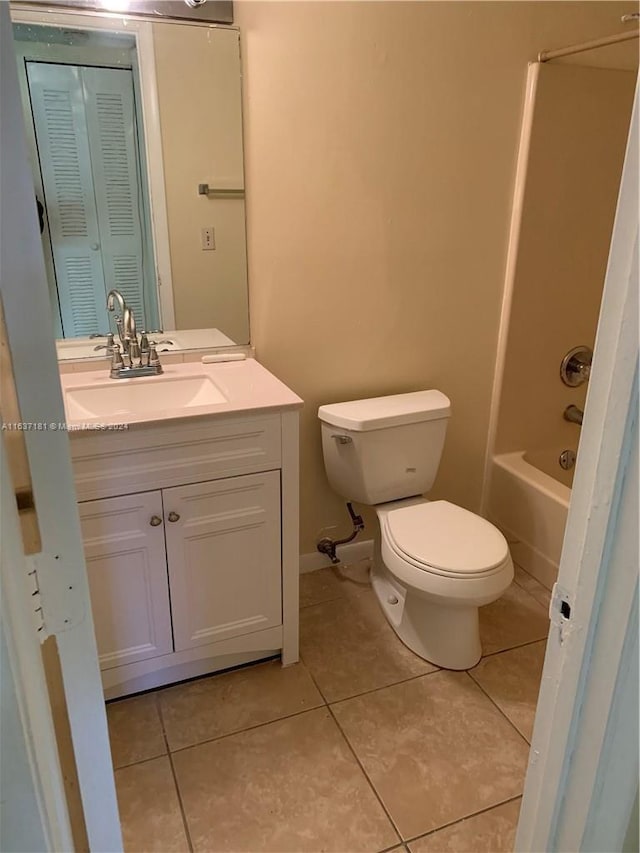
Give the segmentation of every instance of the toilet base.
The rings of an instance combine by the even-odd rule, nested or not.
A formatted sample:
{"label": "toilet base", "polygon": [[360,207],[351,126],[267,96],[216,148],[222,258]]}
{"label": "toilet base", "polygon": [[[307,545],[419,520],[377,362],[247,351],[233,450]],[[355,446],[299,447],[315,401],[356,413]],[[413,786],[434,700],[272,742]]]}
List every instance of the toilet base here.
{"label": "toilet base", "polygon": [[371,571],[372,586],[385,616],[396,634],[407,647],[424,659],[442,668],[454,670],[465,670],[474,667],[480,660],[482,653],[479,632],[478,606],[461,605],[452,606],[433,602],[402,586],[388,571],[385,567],[376,561]]}

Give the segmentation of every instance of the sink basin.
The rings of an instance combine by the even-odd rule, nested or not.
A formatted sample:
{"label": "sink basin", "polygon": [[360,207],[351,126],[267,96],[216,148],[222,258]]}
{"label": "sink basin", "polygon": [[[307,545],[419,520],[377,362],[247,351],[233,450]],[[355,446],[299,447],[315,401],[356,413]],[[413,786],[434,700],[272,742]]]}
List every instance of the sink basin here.
{"label": "sink basin", "polygon": [[182,410],[225,403],[227,399],[210,377],[203,374],[182,376],[165,376],[119,380],[108,380],[99,384],[82,386],[66,389],[65,404],[69,421],[105,417],[112,419],[120,415],[125,416],[134,413],[149,415],[167,410]]}
{"label": "sink basin", "polygon": [[73,435],[86,437],[96,430],[127,429],[131,426],[196,419],[199,424],[202,418],[235,416],[301,408],[302,400],[251,357],[241,360],[214,362],[189,361],[165,364],[163,375],[125,379],[111,379],[105,368],[95,371],[76,370],[62,372],[60,377],[68,428]]}

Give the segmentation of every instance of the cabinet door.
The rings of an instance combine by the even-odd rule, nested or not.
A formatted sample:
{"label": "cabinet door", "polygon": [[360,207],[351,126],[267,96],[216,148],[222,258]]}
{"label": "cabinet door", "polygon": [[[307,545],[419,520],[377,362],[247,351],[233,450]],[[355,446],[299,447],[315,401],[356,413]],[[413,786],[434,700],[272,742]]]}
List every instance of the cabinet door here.
{"label": "cabinet door", "polygon": [[280,484],[279,472],[267,472],[163,490],[163,498],[175,646],[176,650],[183,650],[261,630],[281,624],[281,573]]}
{"label": "cabinet door", "polygon": [[82,503],[79,507],[97,643],[101,670],[173,652],[161,493],[156,491]]}

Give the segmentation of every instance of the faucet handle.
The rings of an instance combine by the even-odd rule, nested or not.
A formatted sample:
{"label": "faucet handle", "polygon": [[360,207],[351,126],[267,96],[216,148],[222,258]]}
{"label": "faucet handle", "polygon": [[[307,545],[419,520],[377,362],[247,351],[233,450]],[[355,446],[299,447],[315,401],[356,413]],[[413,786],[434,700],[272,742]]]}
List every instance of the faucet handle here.
{"label": "faucet handle", "polygon": [[111,348],[111,357],[110,374],[111,378],[118,378],[120,370],[124,369],[124,363],[119,344],[114,343]]}
{"label": "faucet handle", "polygon": [[111,354],[113,363],[118,363],[118,366],[123,366],[123,361],[119,343],[113,343],[111,347]]}
{"label": "faucet handle", "polygon": [[157,373],[162,373],[163,369],[157,352],[155,342],[151,341],[149,342],[148,361],[148,365],[155,368]]}
{"label": "faucet handle", "polygon": [[110,355],[114,344],[114,337],[112,333],[108,333],[106,336],[107,340],[106,339],[106,344],[102,345],[97,345],[93,347],[94,351],[98,351],[104,349],[107,351],[107,355]]}
{"label": "faucet handle", "polygon": [[575,347],[566,354],[561,363],[560,374],[561,378],[565,385],[572,387],[576,387],[588,381],[590,377],[593,353],[590,347],[584,345]]}

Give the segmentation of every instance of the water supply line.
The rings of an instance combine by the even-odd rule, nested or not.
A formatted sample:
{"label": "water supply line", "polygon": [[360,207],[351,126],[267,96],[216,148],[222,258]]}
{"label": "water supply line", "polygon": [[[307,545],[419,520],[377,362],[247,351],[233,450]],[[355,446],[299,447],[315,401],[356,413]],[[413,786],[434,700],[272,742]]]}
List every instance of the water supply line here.
{"label": "water supply line", "polygon": [[317,550],[321,553],[326,554],[330,559],[333,564],[338,564],[340,561],[336,554],[336,547],[346,544],[354,540],[358,534],[365,528],[364,522],[361,516],[356,514],[350,501],[345,504],[348,510],[353,526],[352,534],[342,539],[332,539],[328,537],[322,538],[317,544]]}

